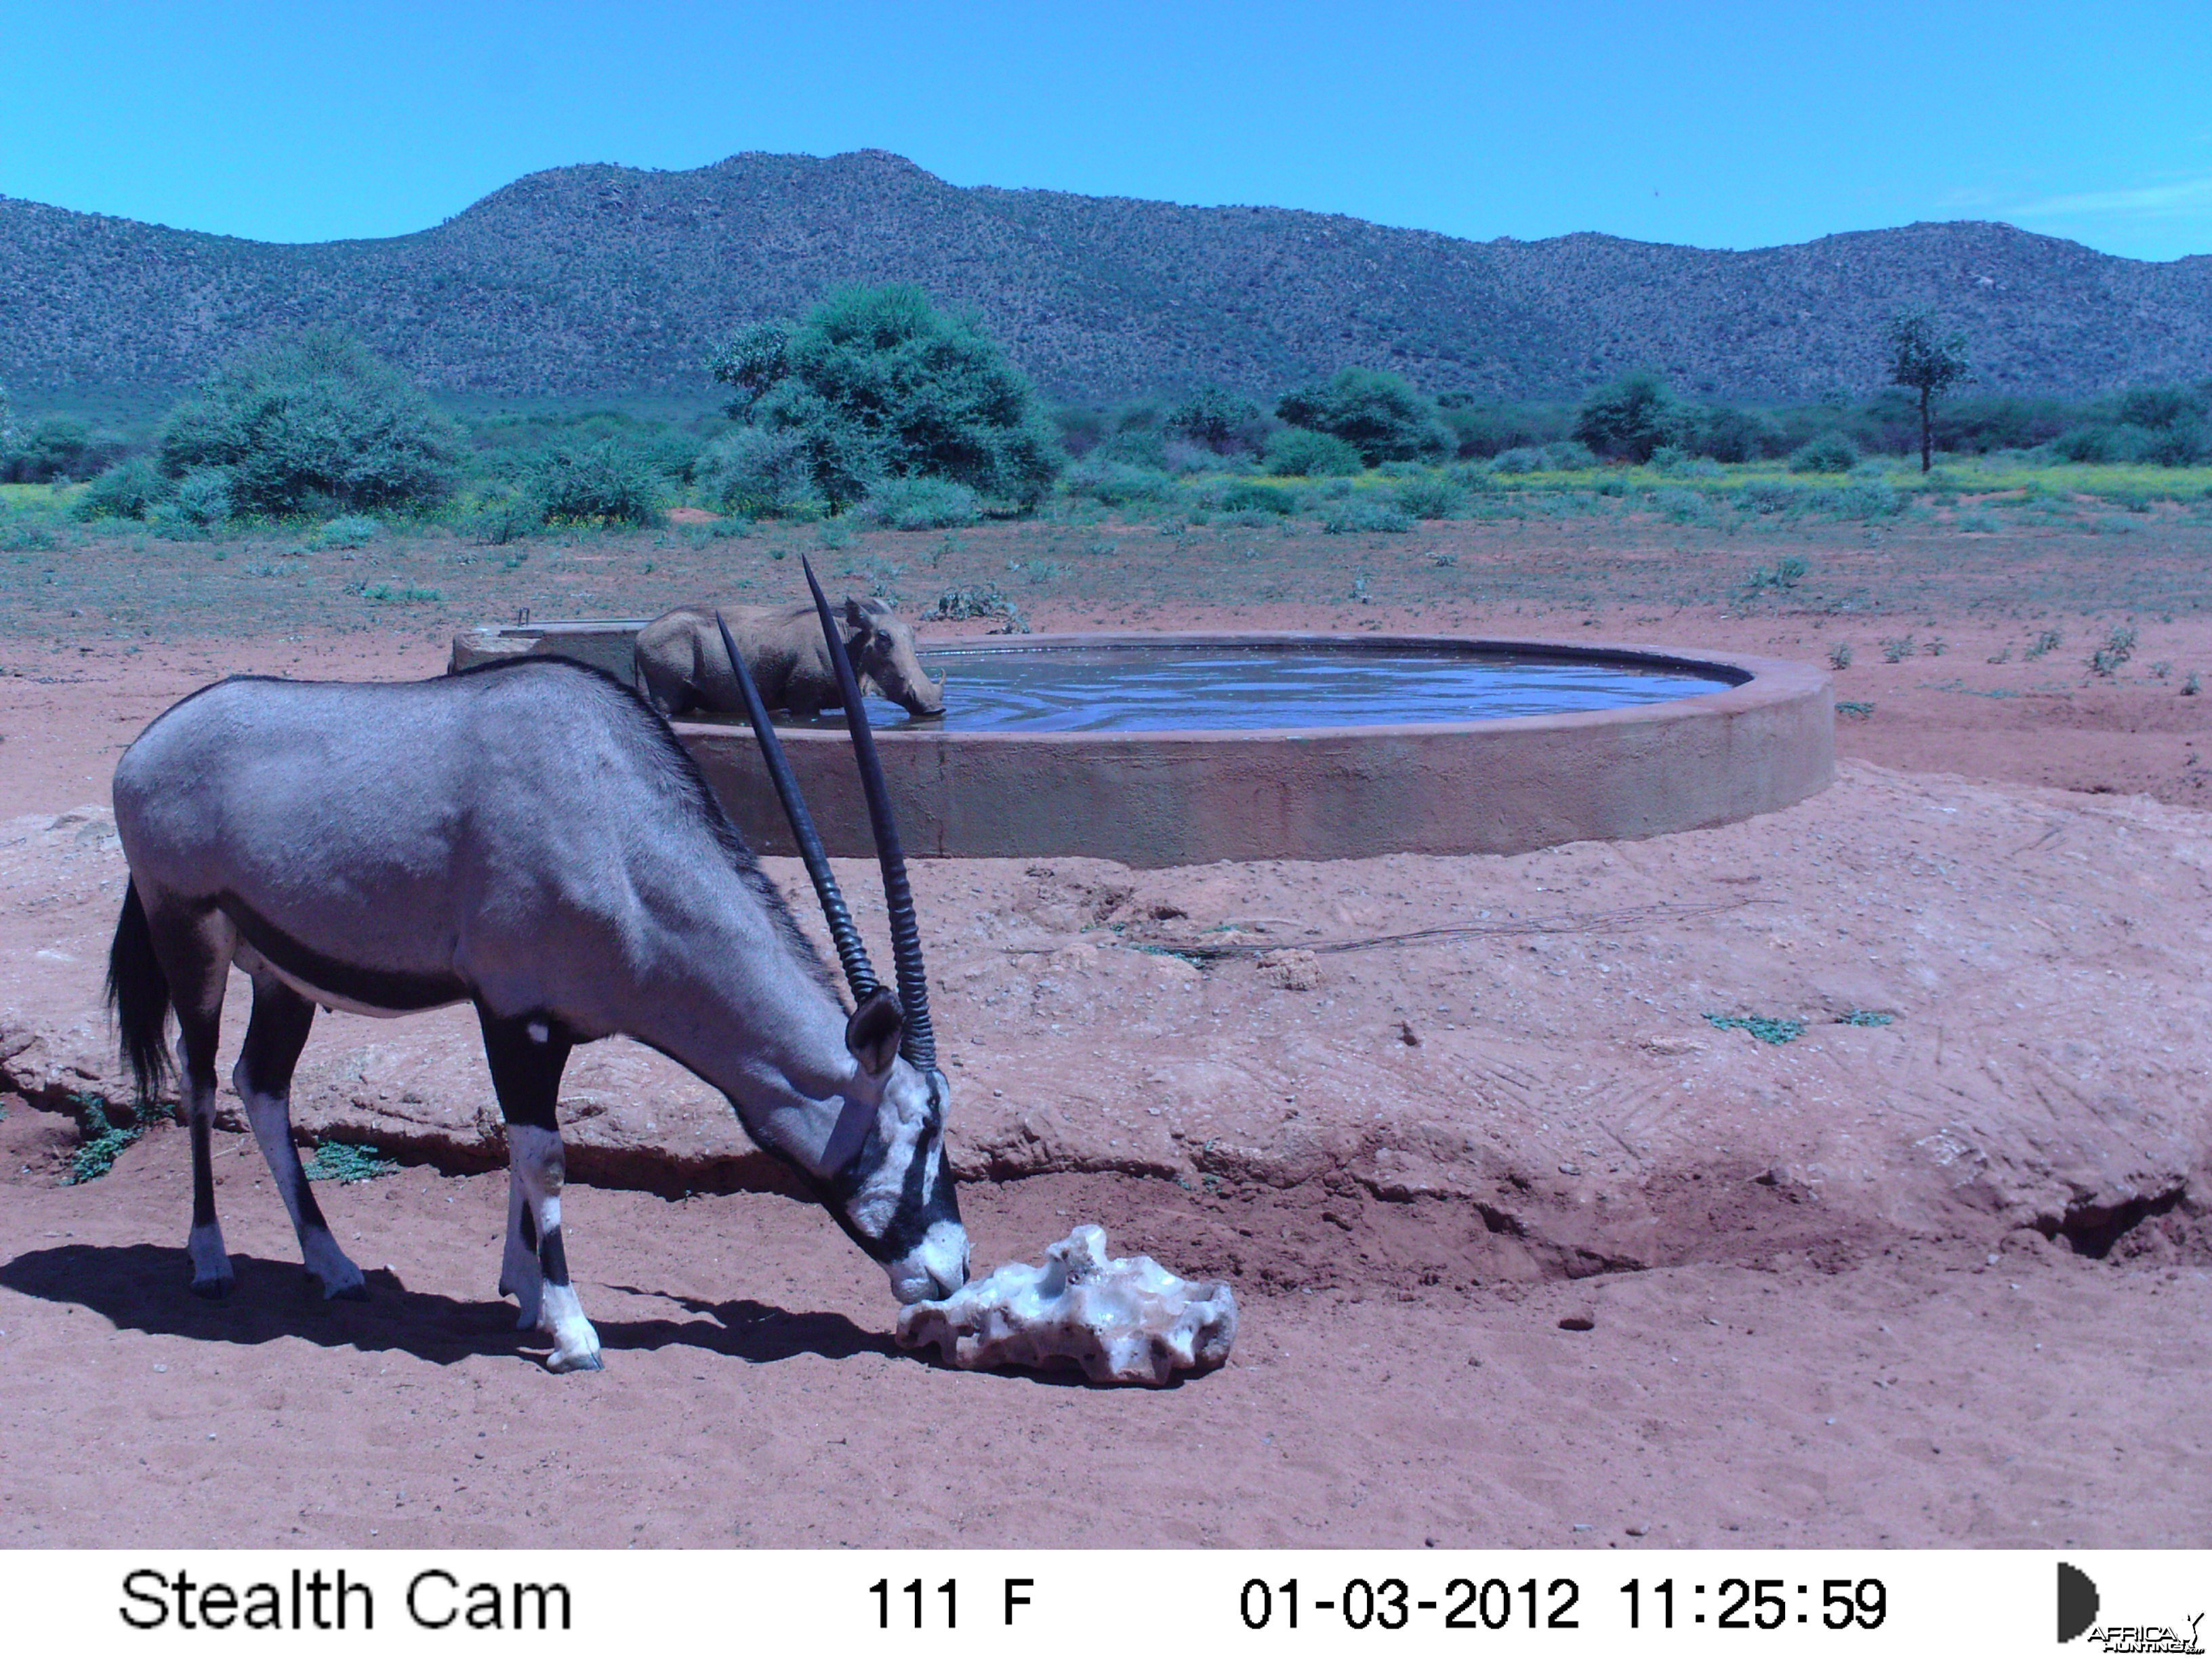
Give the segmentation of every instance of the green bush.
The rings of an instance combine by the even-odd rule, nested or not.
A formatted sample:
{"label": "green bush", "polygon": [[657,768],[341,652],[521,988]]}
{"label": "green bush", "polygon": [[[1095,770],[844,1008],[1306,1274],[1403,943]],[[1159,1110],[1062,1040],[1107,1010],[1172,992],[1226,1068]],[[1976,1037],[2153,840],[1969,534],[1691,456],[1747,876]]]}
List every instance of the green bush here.
{"label": "green bush", "polygon": [[526,491],[503,487],[485,495],[462,522],[465,532],[481,543],[496,546],[506,545],[544,530],[546,515],[542,503]]}
{"label": "green bush", "polygon": [[1456,437],[1443,421],[1435,402],[1396,374],[1362,368],[1346,368],[1322,386],[1292,392],[1279,400],[1275,413],[1287,424],[1339,438],[1352,447],[1368,466],[1385,461],[1446,456],[1456,450]]}
{"label": "green bush", "polygon": [[660,522],[660,505],[655,477],[639,455],[611,439],[581,446],[556,446],[542,456],[531,472],[531,489],[548,520],[584,523],[648,525]]}
{"label": "green bush", "polygon": [[2131,388],[2118,395],[2115,410],[2121,424],[2154,430],[2196,426],[2212,410],[2212,383],[2203,389],[2168,386],[2151,386]]}
{"label": "green bush", "polygon": [[1325,534],[1362,533],[1401,533],[1410,530],[1413,520],[1405,512],[1390,501],[1373,496],[1363,496],[1330,502],[1322,514],[1321,526]]}
{"label": "green bush", "polygon": [[417,511],[438,506],[450,496],[459,478],[459,437],[411,380],[349,335],[317,330],[241,353],[211,374],[197,396],[177,405],[166,422],[159,444],[163,471],[174,478],[206,467],[226,470],[234,511],[276,515],[339,511]]}
{"label": "green bush", "polygon": [[1489,458],[1515,448],[1540,448],[1566,435],[1571,417],[1564,411],[1553,406],[1525,404],[1478,404],[1466,393],[1447,393],[1439,399],[1441,418],[1453,435],[1455,454],[1462,459]]}
{"label": "green bush", "polygon": [[375,541],[382,534],[382,526],[374,519],[362,515],[343,515],[325,522],[318,532],[315,539],[318,545],[328,549],[358,549]]}
{"label": "green bush", "polygon": [[54,483],[88,479],[116,463],[125,446],[115,434],[94,431],[88,422],[71,416],[54,416],[42,418],[23,430],[0,436],[0,482]]}
{"label": "green bush", "polygon": [[874,488],[858,510],[860,515],[894,530],[911,532],[949,528],[973,524],[980,515],[976,492],[961,484],[940,478],[911,477],[884,480]]}
{"label": "green bush", "polygon": [[1794,513],[1804,507],[1811,493],[1807,486],[1771,479],[1755,479],[1747,483],[1733,498],[1739,507],[1763,515],[1776,515]]}
{"label": "green bush", "polygon": [[1297,502],[1295,492],[1288,488],[1246,479],[1231,484],[1222,494],[1219,505],[1225,513],[1258,513],[1277,517],[1287,517],[1296,513]]}
{"label": "green bush", "polygon": [[987,496],[1034,507],[1065,463],[1058,445],[1044,421],[1029,380],[972,321],[939,311],[918,286],[848,288],[833,295],[793,328],[769,324],[738,337],[708,365],[716,378],[738,389],[738,410],[763,427],[796,433],[805,441],[817,490],[836,508],[857,501],[880,479],[934,477],[961,483]]}
{"label": "green bush", "polygon": [[1832,432],[1812,439],[1790,453],[1788,463],[1790,471],[1801,473],[1847,473],[1859,463],[1860,456],[1856,447],[1841,433]]}
{"label": "green bush", "polygon": [[1677,405],[1665,381],[1656,372],[1638,369],[1593,391],[1578,409],[1571,435],[1597,453],[1642,462],[1648,460],[1655,449],[1673,440],[1679,418]]}
{"label": "green bush", "polygon": [[222,468],[204,468],[193,471],[177,482],[173,503],[177,517],[183,522],[204,526],[222,523],[233,516],[230,475]]}
{"label": "green bush", "polygon": [[1392,499],[1398,508],[1414,520],[1444,520],[1455,516],[1464,504],[1461,489],[1449,478],[1434,474],[1400,480],[1392,490]]}
{"label": "green bush", "polygon": [[1192,392],[1168,411],[1162,422],[1164,430],[1218,454],[1256,452],[1263,437],[1266,422],[1260,406],[1248,396],[1209,385]]}
{"label": "green bush", "polygon": [[1273,476],[1318,477],[1350,476],[1363,470],[1362,454],[1352,444],[1338,436],[1298,427],[1289,427],[1272,434],[1266,442],[1262,459],[1265,471]]}
{"label": "green bush", "polygon": [[81,520],[115,519],[143,520],[173,495],[174,487],[148,459],[134,458],[115,464],[96,477],[71,506],[72,515]]}
{"label": "green bush", "polygon": [[811,457],[805,439],[796,432],[749,425],[717,440],[705,448],[695,469],[696,483],[705,498],[720,509],[750,518],[811,517],[819,514]]}
{"label": "green bush", "polygon": [[1173,481],[1164,472],[1092,457],[1069,467],[1065,477],[1065,487],[1071,495],[1087,498],[1112,507],[1164,501],[1174,493]]}
{"label": "green bush", "polygon": [[1788,447],[1781,424],[1764,411],[1717,405],[1682,411],[1674,426],[1674,441],[1691,453],[1724,463],[1742,463],[1782,454]]}

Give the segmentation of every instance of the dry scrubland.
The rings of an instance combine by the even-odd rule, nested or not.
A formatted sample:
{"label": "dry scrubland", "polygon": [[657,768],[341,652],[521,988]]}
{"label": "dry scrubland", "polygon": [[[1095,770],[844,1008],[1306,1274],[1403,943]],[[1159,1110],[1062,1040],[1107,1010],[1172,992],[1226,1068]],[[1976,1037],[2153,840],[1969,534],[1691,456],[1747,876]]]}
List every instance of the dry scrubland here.
{"label": "dry scrubland", "polygon": [[[23,491],[0,561],[0,928],[7,1221],[0,1224],[0,1537],[12,1543],[1805,1543],[2203,1544],[2212,1297],[2206,1230],[2208,849],[2203,778],[2212,520],[2203,504],[1972,490],[1970,478],[1876,520],[1746,509],[1686,478],[1619,497],[1562,482],[1393,533],[1325,533],[1313,520],[1093,511],[926,534],[706,524],[482,546],[434,529],[341,549],[283,528],[197,543],[52,528]],[[112,1171],[80,1184],[91,1101],[118,1091],[96,987],[122,872],[104,801],[113,757],[153,713],[217,672],[434,673],[453,627],[491,618],[647,612],[706,591],[791,598],[801,550],[849,589],[896,593],[908,614],[994,589],[1036,629],[1202,625],[1588,635],[1840,659],[1838,785],[1790,812],[1698,835],[1498,859],[1372,860],[1139,872],[1079,860],[925,866],[916,878],[957,1091],[955,1135],[980,1261],[1029,1255],[1080,1218],[1185,1271],[1237,1279],[1248,1334],[1224,1372],[1154,1395],[939,1371],[896,1354],[881,1280],[822,1218],[778,1195],[705,1091],[624,1044],[580,1054],[566,1095],[579,1151],[571,1256],[612,1364],[595,1380],[543,1375],[489,1293],[504,1202],[483,1070],[465,1020],[322,1021],[298,1086],[305,1132],[398,1153],[405,1168],[326,1198],[379,1292],[365,1309],[311,1302],[248,1135],[219,1135],[223,1206],[241,1285],[221,1308],[182,1295],[186,1157],[173,1127],[112,1138]],[[1176,951],[1217,940],[1315,951],[1312,964],[1194,966]],[[1711,1014],[1798,1023],[1785,1043],[1712,1024]],[[923,623],[924,639],[1000,622]]]}

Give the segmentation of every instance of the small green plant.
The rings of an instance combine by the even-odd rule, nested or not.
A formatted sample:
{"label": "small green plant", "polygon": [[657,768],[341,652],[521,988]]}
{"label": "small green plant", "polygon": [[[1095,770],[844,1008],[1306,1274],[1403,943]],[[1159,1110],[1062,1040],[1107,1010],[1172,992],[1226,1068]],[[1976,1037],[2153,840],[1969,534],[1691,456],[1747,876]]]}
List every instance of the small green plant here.
{"label": "small green plant", "polygon": [[315,538],[316,544],[325,549],[357,549],[368,545],[380,536],[383,528],[376,520],[363,515],[345,515],[331,520],[322,526]]}
{"label": "small green plant", "polygon": [[2024,649],[2023,655],[2026,659],[2038,659],[2059,647],[2063,642],[2062,636],[2057,629],[2045,629]]}
{"label": "small green plant", "polygon": [[1836,713],[1845,717],[1863,720],[1870,717],[1875,711],[1876,705],[1871,702],[1845,700],[1838,702],[1835,705]]}
{"label": "small green plant", "polygon": [[1356,498],[1331,503],[1323,512],[1320,526],[1326,534],[1375,533],[1402,533],[1409,530],[1413,521],[1402,511],[1385,500]]}
{"label": "small green plant", "polygon": [[2191,696],[2201,695],[2201,680],[2199,673],[2192,670],[2185,678],[2180,689],[2180,695]]}
{"label": "small green plant", "polygon": [[396,1174],[401,1167],[397,1161],[386,1158],[373,1146],[330,1140],[321,1142],[302,1168],[309,1182],[334,1181],[344,1185],[374,1180]]}
{"label": "small green plant", "polygon": [[2124,626],[2112,629],[2105,643],[2092,652],[2087,665],[2094,673],[2103,678],[2112,678],[2132,657],[2137,641],[2136,629]]}
{"label": "small green plant", "polygon": [[1802,1035],[1805,1026],[1802,1021],[1786,1018],[1758,1016],[1727,1016],[1708,1013],[1704,1017],[1717,1029],[1745,1030],[1761,1042],[1778,1046],[1791,1042]]}
{"label": "small green plant", "polygon": [[1360,453],[1352,444],[1334,434],[1290,426],[1270,435],[1263,451],[1263,467],[1267,473],[1279,477],[1345,477],[1358,473],[1364,465]]}
{"label": "small green plant", "polygon": [[77,1109],[82,1143],[73,1157],[64,1184],[76,1185],[99,1179],[111,1171],[118,1156],[142,1137],[153,1121],[168,1117],[168,1109],[151,1103],[134,1113],[132,1123],[117,1126],[110,1118],[106,1102],[96,1095],[80,1093],[71,1097]]}
{"label": "small green plant", "polygon": [[1462,492],[1446,477],[1432,474],[1401,479],[1392,491],[1396,507],[1415,520],[1435,520],[1454,518],[1460,512],[1463,500]]}
{"label": "small green plant", "polygon": [[980,511],[977,494],[967,486],[944,478],[919,477],[888,479],[876,484],[859,509],[860,515],[896,531],[914,532],[945,529],[975,523]]}
{"label": "small green plant", "polygon": [[1928,641],[1922,648],[1924,654],[1939,657],[1946,654],[1948,648],[1948,641],[1940,636]]}
{"label": "small green plant", "polygon": [[1888,1013],[1860,1009],[1855,1009],[1838,1016],[1834,1023],[1842,1025],[1863,1028],[1874,1028],[1887,1026],[1893,1023],[1894,1016]]}
{"label": "small green plant", "polygon": [[71,516],[86,521],[104,519],[145,520],[160,505],[170,500],[174,485],[147,459],[135,458],[113,465],[96,477],[70,506]]}
{"label": "small green plant", "polygon": [[442,592],[437,589],[393,586],[384,582],[373,585],[364,585],[359,588],[360,596],[375,603],[442,603]]}
{"label": "small green plant", "polygon": [[1747,580],[1744,597],[1753,599],[1765,591],[1785,592],[1794,590],[1801,584],[1809,571],[1808,562],[1802,557],[1788,556],[1780,559],[1773,568],[1756,567]]}
{"label": "small green plant", "polygon": [[546,520],[557,522],[646,526],[660,523],[659,480],[642,457],[610,440],[579,446],[557,446],[543,454],[532,471],[531,486]]}
{"label": "small green plant", "polygon": [[2008,641],[1998,652],[1989,656],[1985,660],[1991,665],[2001,665],[2009,662],[2011,655],[2011,646]]}
{"label": "small green plant", "polygon": [[1828,433],[1813,438],[1791,453],[1787,463],[1793,472],[1846,474],[1859,463],[1860,456],[1856,446],[1841,433]]}
{"label": "small green plant", "polygon": [[[464,530],[475,539],[487,545],[504,546],[545,529],[545,514],[542,504],[525,493],[512,489],[503,489],[487,496],[463,522]],[[511,569],[517,559],[501,567]]]}
{"label": "small green plant", "polygon": [[1838,643],[1830,648],[1828,658],[1832,669],[1839,672],[1848,669],[1853,662],[1853,647],[1846,641]]}
{"label": "small green plant", "polygon": [[956,621],[990,618],[1000,619],[1004,626],[990,631],[1003,634],[1029,634],[1031,630],[1016,605],[995,586],[989,587],[951,589],[940,593],[933,610],[923,614],[926,620]]}
{"label": "small green plant", "polygon": [[1886,639],[1881,642],[1884,662],[1893,664],[1901,662],[1914,654],[1917,649],[1917,643],[1912,635]]}

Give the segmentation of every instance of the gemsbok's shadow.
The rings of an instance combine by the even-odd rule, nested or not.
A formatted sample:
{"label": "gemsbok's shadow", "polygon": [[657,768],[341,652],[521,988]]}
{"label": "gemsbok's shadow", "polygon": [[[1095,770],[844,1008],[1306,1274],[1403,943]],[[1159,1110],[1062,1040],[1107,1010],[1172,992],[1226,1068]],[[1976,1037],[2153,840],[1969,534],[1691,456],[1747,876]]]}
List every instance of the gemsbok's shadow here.
{"label": "gemsbok's shadow", "polygon": [[[222,1302],[203,1301],[188,1292],[189,1263],[183,1249],[143,1243],[127,1246],[71,1244],[27,1251],[0,1266],[0,1286],[45,1301],[83,1307],[121,1328],[206,1342],[251,1346],[287,1337],[365,1352],[398,1352],[443,1366],[477,1355],[537,1358],[545,1345],[538,1334],[515,1331],[513,1304],[501,1299],[465,1300],[408,1288],[388,1269],[368,1271],[368,1302],[325,1302],[298,1265],[233,1253],[236,1286]],[[693,1317],[593,1320],[604,1349],[613,1352],[685,1346],[754,1364],[772,1364],[807,1353],[839,1360],[864,1353],[903,1356],[888,1334],[864,1330],[840,1314],[789,1311],[747,1299],[719,1303],[611,1285],[624,1294],[663,1297]]]}

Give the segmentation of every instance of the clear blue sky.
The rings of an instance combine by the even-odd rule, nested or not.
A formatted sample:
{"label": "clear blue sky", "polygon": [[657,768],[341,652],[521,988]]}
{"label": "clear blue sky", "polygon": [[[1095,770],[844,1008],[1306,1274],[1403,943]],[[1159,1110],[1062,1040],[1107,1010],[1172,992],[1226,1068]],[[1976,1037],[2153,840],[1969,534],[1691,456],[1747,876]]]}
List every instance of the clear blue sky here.
{"label": "clear blue sky", "polygon": [[1996,218],[2141,258],[2212,252],[2212,3],[1983,3],[1514,4],[914,4],[455,3],[155,5],[0,0],[0,193],[196,229],[287,241],[390,234],[426,228],[527,171],[585,161],[684,169],[745,149],[823,155],[866,146],[896,150],[952,182],[1336,211],[1478,239],[1596,230],[1638,239],[1744,248],[1923,219]]}

